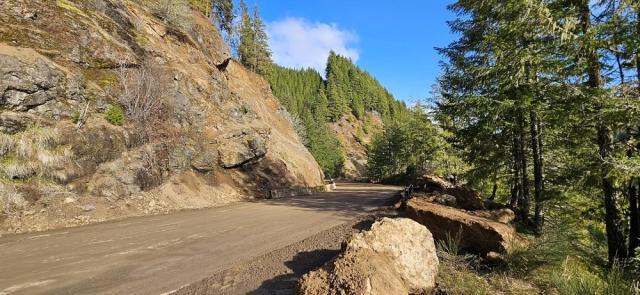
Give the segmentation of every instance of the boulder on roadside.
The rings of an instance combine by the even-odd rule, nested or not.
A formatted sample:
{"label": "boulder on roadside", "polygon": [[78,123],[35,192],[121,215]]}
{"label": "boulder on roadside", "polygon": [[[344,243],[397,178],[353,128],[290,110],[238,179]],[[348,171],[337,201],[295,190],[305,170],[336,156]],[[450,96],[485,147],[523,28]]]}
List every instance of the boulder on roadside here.
{"label": "boulder on roadside", "polygon": [[460,247],[469,251],[484,254],[489,252],[508,253],[517,247],[525,244],[525,241],[518,235],[513,227],[506,224],[468,213],[454,208],[432,203],[425,199],[419,198],[413,198],[407,204],[407,213],[410,218],[428,227],[435,239],[442,240],[446,239],[447,235],[454,236],[460,231],[462,231],[461,236]]}
{"label": "boulder on roadside", "polygon": [[318,270],[306,274],[299,283],[298,294],[395,294],[424,293],[434,288],[439,262],[436,253],[435,243],[431,234],[425,227],[409,219],[403,218],[396,219],[384,218],[372,226],[371,230],[354,235],[348,243],[344,253]]}
{"label": "boulder on roadside", "polygon": [[454,186],[450,182],[440,177],[432,175],[424,175],[416,181],[416,186],[426,192],[444,192],[449,188]]}
{"label": "boulder on roadside", "polygon": [[456,198],[456,203],[457,207],[462,209],[469,210],[484,210],[485,206],[482,198],[479,193],[467,187],[463,186],[455,186],[447,188],[447,189],[443,192]]}
{"label": "boulder on roadside", "polygon": [[370,249],[381,254],[386,254],[392,257],[394,262],[394,267],[401,276],[410,291],[417,293],[423,292],[429,290],[435,286],[435,280],[439,263],[436,253],[435,243],[432,235],[427,228],[407,218],[392,219],[388,218],[383,218],[382,220],[373,224],[371,230],[354,235],[347,246],[350,249]]}
{"label": "boulder on roadside", "polygon": [[440,204],[452,207],[457,207],[457,199],[453,196],[446,194],[437,194],[437,195],[433,197],[433,201],[439,204]]}
{"label": "boulder on roadside", "polygon": [[509,224],[515,220],[515,214],[512,210],[507,208],[492,210],[481,210],[470,212],[474,215],[485,218],[502,223]]}

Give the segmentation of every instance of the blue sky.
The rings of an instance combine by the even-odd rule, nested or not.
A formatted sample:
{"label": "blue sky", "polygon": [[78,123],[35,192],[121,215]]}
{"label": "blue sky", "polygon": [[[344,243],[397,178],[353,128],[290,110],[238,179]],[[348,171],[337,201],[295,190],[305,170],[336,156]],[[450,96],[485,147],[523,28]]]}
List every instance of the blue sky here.
{"label": "blue sky", "polygon": [[[268,27],[271,48],[274,53],[274,61],[285,66],[323,68],[328,50],[332,50],[352,58],[362,68],[372,74],[399,99],[411,103],[428,97],[439,71],[438,62],[441,58],[433,48],[446,46],[453,38],[445,22],[455,17],[446,8],[448,0],[401,0],[396,1],[382,0],[361,1],[349,0],[255,0],[260,8],[260,12]],[[250,0],[246,2],[251,6],[255,3]]]}

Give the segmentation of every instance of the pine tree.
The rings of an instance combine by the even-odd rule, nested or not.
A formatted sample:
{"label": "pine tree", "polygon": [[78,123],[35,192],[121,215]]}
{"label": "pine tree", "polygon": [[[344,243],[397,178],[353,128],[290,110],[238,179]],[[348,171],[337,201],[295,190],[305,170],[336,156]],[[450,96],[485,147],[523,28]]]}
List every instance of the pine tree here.
{"label": "pine tree", "polygon": [[256,67],[254,55],[256,45],[255,44],[255,34],[253,28],[251,16],[250,16],[248,7],[245,1],[241,0],[240,3],[240,21],[238,30],[239,40],[237,51],[238,56],[241,64],[242,64],[251,70],[256,70]]}
{"label": "pine tree", "polygon": [[257,4],[254,8],[253,17],[251,16],[247,5],[244,0],[240,0],[240,23],[238,31],[239,39],[239,43],[237,51],[240,61],[245,67],[261,75],[267,75],[271,67],[272,62],[271,58],[271,54],[268,43],[268,37],[266,33],[266,27],[259,14],[259,10]]}
{"label": "pine tree", "polygon": [[262,20],[259,14],[259,9],[256,3],[254,7],[254,13],[252,21],[252,27],[254,39],[254,49],[253,53],[255,60],[255,71],[260,74],[267,75],[272,63],[271,56],[271,52],[269,48],[268,40],[268,36],[266,32],[266,26]]}
{"label": "pine tree", "polygon": [[227,37],[233,35],[234,5],[232,0],[213,0],[212,8],[212,12],[211,12],[213,19],[220,29],[227,34]]}

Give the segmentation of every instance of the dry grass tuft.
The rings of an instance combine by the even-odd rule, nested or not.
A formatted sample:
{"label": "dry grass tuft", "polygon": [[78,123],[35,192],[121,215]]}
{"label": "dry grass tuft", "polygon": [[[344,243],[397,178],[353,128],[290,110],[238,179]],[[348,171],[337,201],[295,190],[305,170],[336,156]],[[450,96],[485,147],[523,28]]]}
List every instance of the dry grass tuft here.
{"label": "dry grass tuft", "polygon": [[8,134],[0,133],[0,157],[3,157],[9,154],[13,149],[15,145],[15,139],[9,135]]}
{"label": "dry grass tuft", "polygon": [[24,208],[27,204],[27,202],[24,198],[16,189],[13,185],[0,182],[0,213],[8,214],[15,210]]}
{"label": "dry grass tuft", "polygon": [[26,162],[28,163],[20,162],[11,162],[2,166],[2,170],[3,174],[10,180],[24,180],[32,177],[36,175],[38,170],[37,164]]}
{"label": "dry grass tuft", "polygon": [[504,272],[494,271],[481,267],[475,256],[469,255],[453,255],[447,252],[439,251],[440,265],[437,281],[439,294],[455,295],[480,294],[492,295],[497,294],[541,294],[541,290],[536,286],[521,279],[515,278]]}
{"label": "dry grass tuft", "polygon": [[0,170],[6,179],[15,180],[25,180],[36,176],[49,178],[59,182],[68,180],[69,170],[74,170],[75,166],[73,159],[74,157],[70,147],[62,146],[59,144],[61,139],[58,130],[35,127],[14,135],[5,135],[0,138],[0,142],[7,142],[5,155],[8,159],[0,163]]}

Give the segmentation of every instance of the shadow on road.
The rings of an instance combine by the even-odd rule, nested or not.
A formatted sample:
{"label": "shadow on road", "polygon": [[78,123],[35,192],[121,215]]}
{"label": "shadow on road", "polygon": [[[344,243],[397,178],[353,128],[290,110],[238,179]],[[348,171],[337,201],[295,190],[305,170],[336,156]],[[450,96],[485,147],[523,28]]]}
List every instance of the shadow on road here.
{"label": "shadow on road", "polygon": [[[341,253],[341,250],[331,249],[318,249],[310,251],[305,251],[297,253],[291,260],[284,262],[285,266],[293,272],[277,276],[264,281],[256,290],[247,293],[253,295],[282,294],[293,294],[296,288],[298,279],[309,272],[320,267]],[[354,224],[352,228],[360,231],[370,229],[376,218],[369,218]]]}
{"label": "shadow on road", "polygon": [[310,196],[301,196],[263,201],[268,204],[275,205],[292,206],[305,209],[319,211],[330,211],[345,215],[351,215],[355,213],[361,213],[369,211],[373,209],[377,209],[381,206],[388,206],[393,204],[396,200],[400,188],[390,187],[385,187],[369,184],[351,184],[339,187],[336,191],[325,193],[316,193]]}
{"label": "shadow on road", "polygon": [[247,293],[253,295],[278,294],[289,293],[293,293],[296,287],[298,278],[304,274],[323,265],[326,262],[330,260],[341,252],[337,250],[320,249],[312,251],[298,253],[292,260],[285,262],[286,266],[294,272],[287,274],[277,276],[271,279],[264,281],[259,288],[254,291]]}

